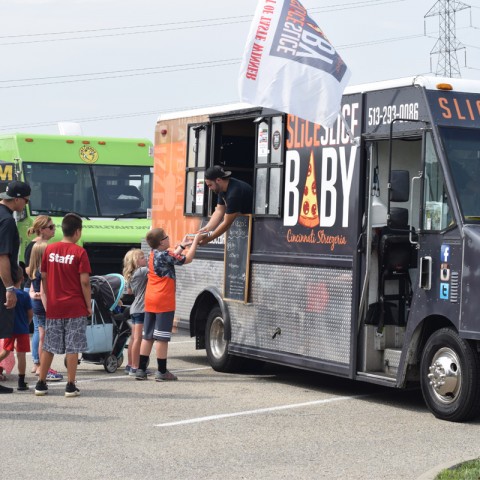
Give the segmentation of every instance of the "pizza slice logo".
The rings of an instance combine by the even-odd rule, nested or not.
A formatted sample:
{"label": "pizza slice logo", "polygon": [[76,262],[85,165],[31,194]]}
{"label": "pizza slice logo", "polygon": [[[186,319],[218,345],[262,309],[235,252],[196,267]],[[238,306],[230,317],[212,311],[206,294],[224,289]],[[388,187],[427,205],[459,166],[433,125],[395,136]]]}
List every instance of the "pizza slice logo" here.
{"label": "pizza slice logo", "polygon": [[318,204],[316,183],[315,166],[313,152],[311,152],[306,180],[304,190],[302,202],[302,209],[299,218],[298,223],[306,227],[311,228],[319,225],[320,221],[318,214]]}

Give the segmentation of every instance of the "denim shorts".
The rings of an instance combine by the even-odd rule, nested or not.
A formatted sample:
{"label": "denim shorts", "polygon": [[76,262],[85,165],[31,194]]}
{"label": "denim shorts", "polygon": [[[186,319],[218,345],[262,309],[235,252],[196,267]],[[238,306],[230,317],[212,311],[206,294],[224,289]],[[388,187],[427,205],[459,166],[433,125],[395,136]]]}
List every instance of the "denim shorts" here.
{"label": "denim shorts", "polygon": [[43,327],[41,328],[45,329],[46,321],[46,316],[41,314],[33,314],[33,318],[34,322],[36,322],[38,327]]}
{"label": "denim shorts", "polygon": [[46,322],[45,337],[43,349],[54,354],[62,354],[81,353],[87,350],[86,328],[87,322],[87,317],[78,317],[76,318],[52,319],[47,318]]}
{"label": "denim shorts", "polygon": [[140,324],[144,324],[145,313],[134,313],[136,314],[131,314],[131,322],[133,325]]}

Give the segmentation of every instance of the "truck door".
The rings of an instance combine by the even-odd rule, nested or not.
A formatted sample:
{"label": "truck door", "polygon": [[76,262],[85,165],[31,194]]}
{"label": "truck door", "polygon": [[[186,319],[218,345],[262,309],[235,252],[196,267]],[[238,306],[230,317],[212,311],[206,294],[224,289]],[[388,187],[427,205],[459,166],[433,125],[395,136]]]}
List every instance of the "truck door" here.
{"label": "truck door", "polygon": [[422,196],[421,207],[418,212],[420,224],[418,238],[419,265],[417,283],[416,288],[418,292],[412,305],[412,329],[424,318],[434,315],[440,315],[452,318],[458,317],[459,272],[461,271],[462,246],[458,228],[455,223],[445,179],[436,149],[434,144],[432,132],[427,130],[424,137],[425,146],[424,153],[423,178],[413,180],[422,183]]}

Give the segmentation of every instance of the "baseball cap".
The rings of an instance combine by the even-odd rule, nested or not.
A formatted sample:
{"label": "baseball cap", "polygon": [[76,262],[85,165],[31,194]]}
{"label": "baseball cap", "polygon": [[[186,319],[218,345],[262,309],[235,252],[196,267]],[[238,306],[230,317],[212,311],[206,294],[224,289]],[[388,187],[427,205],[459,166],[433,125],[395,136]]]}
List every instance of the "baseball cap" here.
{"label": "baseball cap", "polygon": [[8,200],[17,198],[21,198],[30,196],[31,192],[31,188],[29,184],[24,182],[18,181],[13,181],[8,184],[4,193],[0,193],[0,199],[6,199]]}
{"label": "baseball cap", "polygon": [[230,176],[232,172],[228,171],[225,171],[222,166],[218,165],[208,168],[205,172],[205,179],[210,180],[214,180],[218,178],[226,178]]}

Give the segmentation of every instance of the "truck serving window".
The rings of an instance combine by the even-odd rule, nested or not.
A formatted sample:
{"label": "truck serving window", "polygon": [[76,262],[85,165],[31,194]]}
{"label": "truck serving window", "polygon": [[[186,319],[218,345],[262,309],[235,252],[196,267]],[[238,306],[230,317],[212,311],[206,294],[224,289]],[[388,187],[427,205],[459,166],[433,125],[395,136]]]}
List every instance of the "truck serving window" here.
{"label": "truck serving window", "polygon": [[465,219],[472,222],[480,222],[480,135],[478,129],[456,128],[452,128],[442,127],[440,132],[450,169],[454,182],[462,212]]}
{"label": "truck serving window", "polygon": [[205,216],[205,192],[204,173],[206,168],[207,162],[209,134],[209,125],[194,125],[189,127],[188,132],[186,178],[186,186],[184,211],[185,215]]}
{"label": "truck serving window", "polygon": [[257,120],[257,151],[255,167],[255,201],[254,212],[257,215],[274,216],[280,216],[280,200],[282,193],[281,183],[283,168],[283,145],[284,141],[283,126],[283,116],[274,116],[276,117],[262,118]]}

